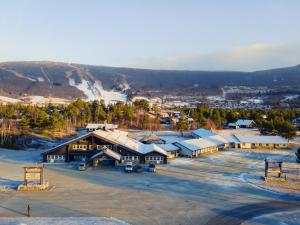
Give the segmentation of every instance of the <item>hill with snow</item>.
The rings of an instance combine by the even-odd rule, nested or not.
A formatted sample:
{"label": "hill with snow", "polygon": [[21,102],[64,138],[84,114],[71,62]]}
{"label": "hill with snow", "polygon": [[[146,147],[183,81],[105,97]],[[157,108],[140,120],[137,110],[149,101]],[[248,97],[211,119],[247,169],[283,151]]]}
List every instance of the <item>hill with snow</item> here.
{"label": "hill with snow", "polygon": [[99,99],[103,99],[106,103],[120,101],[124,101],[129,97],[133,95],[154,95],[159,96],[167,94],[178,95],[213,95],[221,92],[222,87],[227,86],[249,86],[253,87],[260,86],[273,87],[296,86],[300,86],[300,65],[293,67],[253,72],[209,71],[183,71],[161,70],[137,69],[86,65],[54,62],[5,62],[0,64],[0,95],[12,98],[18,99],[22,97],[31,95],[35,96],[56,97],[67,99],[83,98],[88,100]]}

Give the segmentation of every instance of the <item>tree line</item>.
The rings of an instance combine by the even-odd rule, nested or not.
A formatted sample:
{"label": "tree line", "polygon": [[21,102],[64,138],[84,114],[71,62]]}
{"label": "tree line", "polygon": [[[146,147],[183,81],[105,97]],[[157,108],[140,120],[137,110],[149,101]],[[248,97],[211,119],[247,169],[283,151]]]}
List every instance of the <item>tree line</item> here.
{"label": "tree line", "polygon": [[[106,106],[102,101],[85,102],[79,98],[68,105],[54,105],[50,104],[45,106],[28,105],[16,104],[0,105],[0,119],[1,142],[5,142],[10,134],[45,133],[50,136],[58,132],[65,134],[70,134],[75,132],[76,128],[80,128],[85,127],[87,123],[104,123],[104,122],[117,124],[122,128],[144,129],[151,130],[159,130],[164,129],[164,125],[160,125],[159,115],[154,111],[159,111],[155,105],[151,110],[149,104],[146,100],[138,100],[131,104],[119,103]],[[223,128],[228,122],[234,122],[239,119],[253,119],[257,125],[262,134],[277,134],[287,138],[292,138],[295,134],[295,128],[290,122],[295,118],[300,116],[300,112],[295,110],[289,109],[256,110],[254,109],[215,109],[209,108],[201,104],[198,108],[174,109],[181,111],[181,119],[171,127],[178,130],[182,131],[201,127],[211,129],[218,129]],[[188,121],[188,118],[193,118],[193,122]]]}
{"label": "tree line", "polygon": [[[292,124],[292,120],[300,116],[300,111],[292,109],[273,109],[269,110],[253,109],[215,109],[209,108],[205,106],[200,106],[196,108],[184,109],[174,109],[181,111],[182,115],[182,119],[176,126],[178,130],[182,130],[193,129],[200,127],[211,129],[221,129],[225,127],[228,123],[235,122],[239,119],[251,119],[255,121],[257,127],[262,134],[269,135],[279,135],[288,139],[293,138],[296,134],[296,128]],[[192,124],[187,122],[187,116],[193,118],[194,122]]]}

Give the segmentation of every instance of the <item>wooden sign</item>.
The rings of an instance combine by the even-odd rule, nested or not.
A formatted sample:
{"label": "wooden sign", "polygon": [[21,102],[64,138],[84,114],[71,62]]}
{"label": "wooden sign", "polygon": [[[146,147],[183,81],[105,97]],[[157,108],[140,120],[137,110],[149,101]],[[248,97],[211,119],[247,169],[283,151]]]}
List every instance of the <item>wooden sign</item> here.
{"label": "wooden sign", "polygon": [[28,165],[24,166],[24,184],[27,185],[29,181],[30,182],[36,182],[40,184],[43,184],[43,175],[44,177],[43,171],[44,167],[43,164],[31,164],[33,165]]}

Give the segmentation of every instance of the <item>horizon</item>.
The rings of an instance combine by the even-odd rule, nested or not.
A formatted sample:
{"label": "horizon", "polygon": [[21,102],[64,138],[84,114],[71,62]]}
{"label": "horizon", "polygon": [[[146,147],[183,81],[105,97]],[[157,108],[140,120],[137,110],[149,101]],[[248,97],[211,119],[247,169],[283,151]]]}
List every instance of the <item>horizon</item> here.
{"label": "horizon", "polygon": [[100,2],[93,0],[84,3],[77,1],[47,1],[40,2],[33,0],[23,1],[14,0],[1,3],[0,14],[0,22],[3,32],[0,38],[0,62],[11,61],[45,61],[70,62],[76,64],[83,64],[148,69],[174,70],[209,71],[239,71],[248,72],[299,65],[300,59],[300,32],[296,29],[300,16],[297,10],[300,5],[298,1],[262,1],[241,2],[233,0],[220,3],[216,1],[191,1],[184,2],[167,0],[162,2],[118,1]]}
{"label": "horizon", "polygon": [[142,68],[136,67],[116,66],[110,66],[104,65],[88,64],[80,63],[68,62],[58,61],[40,60],[31,61],[33,60],[29,60],[27,61],[0,61],[0,64],[19,63],[35,63],[44,64],[42,63],[48,64],[46,63],[52,64],[50,63],[57,64],[63,64],[80,65],[87,66],[102,67],[121,68],[128,69],[147,70],[167,71],[178,71],[197,72],[231,72],[252,73],[269,70],[283,69],[287,68],[291,68],[295,67],[300,66],[300,63],[294,64],[296,65],[277,67],[265,69],[260,69],[251,71],[235,70],[211,70],[185,69],[164,69]]}

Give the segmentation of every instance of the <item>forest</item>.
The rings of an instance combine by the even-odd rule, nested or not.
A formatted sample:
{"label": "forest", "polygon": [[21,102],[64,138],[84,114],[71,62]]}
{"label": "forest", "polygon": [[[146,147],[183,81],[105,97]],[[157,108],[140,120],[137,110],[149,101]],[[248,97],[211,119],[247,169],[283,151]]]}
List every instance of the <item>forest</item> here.
{"label": "forest", "polygon": [[[36,135],[44,137],[57,138],[66,137],[75,134],[77,129],[84,128],[87,123],[111,123],[118,124],[120,128],[128,129],[161,130],[165,129],[164,125],[160,124],[159,113],[160,109],[155,105],[150,109],[148,101],[140,100],[136,101],[132,104],[119,103],[106,106],[101,101],[85,102],[79,98],[68,105],[60,105],[56,106],[51,104],[44,106],[28,105],[16,104],[0,105],[0,146],[6,146],[11,144],[27,135]],[[291,140],[295,135],[296,129],[290,122],[295,118],[300,117],[300,112],[292,109],[253,110],[239,109],[212,109],[202,105],[198,106],[200,107],[188,109],[175,109],[181,111],[181,118],[176,124],[172,124],[167,128],[184,132],[185,131],[202,127],[210,129],[222,129],[227,123],[236,121],[238,119],[253,119],[262,134],[273,135],[280,135]],[[189,122],[187,118],[193,118],[193,122]]]}

